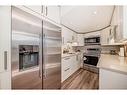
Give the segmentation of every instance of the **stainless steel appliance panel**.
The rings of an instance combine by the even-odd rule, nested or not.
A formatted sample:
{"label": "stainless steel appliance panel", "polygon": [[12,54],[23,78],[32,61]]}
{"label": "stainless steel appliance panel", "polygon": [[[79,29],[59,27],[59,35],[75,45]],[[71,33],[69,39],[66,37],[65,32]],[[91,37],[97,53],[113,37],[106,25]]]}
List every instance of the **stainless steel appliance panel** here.
{"label": "stainless steel appliance panel", "polygon": [[100,37],[98,36],[94,37],[89,37],[84,39],[85,45],[100,45]]}
{"label": "stainless steel appliance panel", "polygon": [[[42,89],[42,80],[41,73],[42,67],[41,69],[42,59],[42,47],[40,47],[42,44],[42,27],[39,27],[42,26],[42,20],[17,8],[16,7],[12,7],[12,54],[12,60],[11,64],[12,68],[12,89]],[[21,62],[19,62],[19,59],[21,59],[19,55],[21,53],[26,55],[22,57],[24,62],[28,63],[29,65],[28,67],[24,69],[25,68],[19,68],[21,64]],[[21,46],[25,46],[25,49],[21,51],[20,52],[20,48]],[[37,65],[30,65],[32,62]],[[38,60],[37,55],[39,55],[39,58]],[[35,62],[39,62],[40,63],[35,63]],[[37,26],[38,24],[39,26]],[[34,23],[36,24],[33,24]],[[33,48],[30,48],[31,47]],[[39,51],[39,54],[38,53]]]}
{"label": "stainless steel appliance panel", "polygon": [[43,58],[44,56],[43,60],[44,58],[43,63],[43,89],[60,89],[61,87],[61,33],[60,28],[57,28],[53,26],[52,27],[51,29],[51,23],[49,26],[47,22],[43,22],[43,25],[45,26],[46,24],[46,28],[44,27],[43,30]]}

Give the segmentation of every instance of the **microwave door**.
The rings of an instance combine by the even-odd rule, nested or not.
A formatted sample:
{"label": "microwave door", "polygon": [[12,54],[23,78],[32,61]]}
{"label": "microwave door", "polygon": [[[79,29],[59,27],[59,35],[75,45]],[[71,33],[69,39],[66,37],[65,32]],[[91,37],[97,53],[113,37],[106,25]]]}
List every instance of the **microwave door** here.
{"label": "microwave door", "polygon": [[90,38],[85,38],[85,45],[99,45],[100,43],[100,37],[94,37]]}

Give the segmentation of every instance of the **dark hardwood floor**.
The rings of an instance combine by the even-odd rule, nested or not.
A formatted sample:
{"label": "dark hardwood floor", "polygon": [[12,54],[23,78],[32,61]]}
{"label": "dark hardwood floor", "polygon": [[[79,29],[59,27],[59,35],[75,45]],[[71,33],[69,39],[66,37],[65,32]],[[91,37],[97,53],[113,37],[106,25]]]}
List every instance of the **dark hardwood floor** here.
{"label": "dark hardwood floor", "polygon": [[99,75],[96,73],[88,71],[83,69],[79,69],[79,70],[75,72],[75,73],[62,83],[62,88],[60,89],[98,89],[99,87]]}
{"label": "dark hardwood floor", "polygon": [[[98,89],[99,87],[99,75],[95,73],[82,69],[79,69],[79,70],[75,72],[75,73],[62,83],[62,85],[61,89],[76,89],[74,90],[78,89],[76,90],[81,89]],[[12,79],[12,88],[15,89],[41,89],[42,87],[42,83],[41,83],[42,81],[39,77],[38,79],[39,74],[38,71],[31,71],[33,72],[29,72],[21,75],[14,76]]]}
{"label": "dark hardwood floor", "polygon": [[42,89],[42,80],[43,79],[39,78],[39,70],[35,70],[37,71],[32,71],[28,72],[18,75],[12,77],[12,89]]}

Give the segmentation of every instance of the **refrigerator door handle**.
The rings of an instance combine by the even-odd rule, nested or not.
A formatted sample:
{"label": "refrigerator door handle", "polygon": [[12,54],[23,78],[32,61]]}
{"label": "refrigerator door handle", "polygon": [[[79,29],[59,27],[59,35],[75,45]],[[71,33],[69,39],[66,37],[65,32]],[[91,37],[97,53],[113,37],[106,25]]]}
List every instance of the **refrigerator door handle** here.
{"label": "refrigerator door handle", "polygon": [[40,66],[39,68],[39,77],[42,78],[41,71],[40,70]]}
{"label": "refrigerator door handle", "polygon": [[45,66],[43,72],[44,72],[43,75],[44,78],[48,77],[47,76]]}
{"label": "refrigerator door handle", "polygon": [[[42,59],[41,59],[42,58],[42,55],[39,54],[39,71],[38,72],[39,72],[39,75],[38,76],[39,76],[39,78],[42,78]],[[39,43],[41,49],[39,49],[39,53],[41,53],[42,52],[42,35],[39,35],[39,39],[41,39],[41,43]],[[40,57],[41,56],[41,58]],[[40,61],[41,60],[41,61]]]}
{"label": "refrigerator door handle", "polygon": [[43,76],[45,79],[47,74],[46,73],[46,68],[45,64],[46,66],[45,61],[45,59],[46,55],[45,57],[46,47],[46,40],[45,42],[46,38],[45,34],[43,34]]}

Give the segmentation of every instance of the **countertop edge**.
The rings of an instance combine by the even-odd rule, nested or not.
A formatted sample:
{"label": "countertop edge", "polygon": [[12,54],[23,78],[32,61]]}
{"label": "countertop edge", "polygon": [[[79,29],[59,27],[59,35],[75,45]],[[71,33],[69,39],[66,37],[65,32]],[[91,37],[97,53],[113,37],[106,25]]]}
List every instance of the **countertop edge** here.
{"label": "countertop edge", "polygon": [[127,72],[119,70],[107,68],[99,66],[96,66],[100,69],[103,69],[108,70],[114,72],[116,72],[122,74],[126,74],[127,76]]}
{"label": "countertop edge", "polygon": [[79,53],[71,54],[67,54],[66,56],[62,56],[62,58],[64,58],[74,56],[79,55],[84,53],[80,52]]}
{"label": "countertop edge", "polygon": [[[127,75],[127,70],[124,70],[124,69],[123,70],[122,69],[121,70],[120,69],[114,69],[106,66],[107,66],[103,65],[102,60],[100,55],[100,59],[99,59],[97,66],[99,69],[105,69],[105,70],[108,70],[113,72],[116,72],[121,74],[126,74]],[[112,56],[112,55],[109,54],[108,56]],[[117,54],[116,56],[120,57]],[[103,55],[107,55],[107,54],[103,54]],[[124,57],[124,58],[127,58],[127,57]],[[114,55],[113,56],[114,56]],[[112,59],[111,59],[112,60]],[[101,60],[101,61],[100,60]],[[108,62],[108,61],[107,62]]]}

